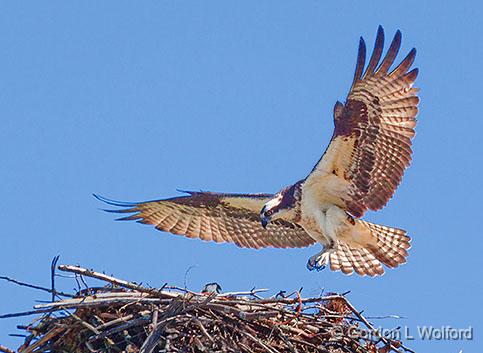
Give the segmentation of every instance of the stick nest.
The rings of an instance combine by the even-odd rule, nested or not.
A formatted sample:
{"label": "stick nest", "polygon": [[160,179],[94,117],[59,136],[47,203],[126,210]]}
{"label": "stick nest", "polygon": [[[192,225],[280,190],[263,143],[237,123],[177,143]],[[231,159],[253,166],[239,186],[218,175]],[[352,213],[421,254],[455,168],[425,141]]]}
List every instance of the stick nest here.
{"label": "stick nest", "polygon": [[17,352],[127,352],[300,352],[359,352],[382,353],[405,350],[413,352],[399,343],[380,336],[374,328],[350,303],[343,295],[330,295],[313,298],[302,298],[299,291],[288,294],[282,292],[273,297],[259,297],[260,290],[232,293],[218,293],[216,284],[206,286],[206,291],[198,293],[175,287],[149,288],[76,266],[61,266],[61,271],[74,273],[81,284],[86,276],[107,282],[104,287],[85,288],[72,295],[58,292],[54,289],[43,289],[52,293],[55,300],[50,303],[35,306],[33,311],[6,315],[2,317],[19,316],[29,314],[43,314],[29,325],[19,327],[27,332],[27,338]]}

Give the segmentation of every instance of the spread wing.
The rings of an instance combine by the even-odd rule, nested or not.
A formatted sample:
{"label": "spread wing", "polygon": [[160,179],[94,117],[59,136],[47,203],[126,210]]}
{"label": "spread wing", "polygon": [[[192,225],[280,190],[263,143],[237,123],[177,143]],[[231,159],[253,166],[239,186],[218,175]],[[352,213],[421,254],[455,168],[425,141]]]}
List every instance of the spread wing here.
{"label": "spread wing", "polygon": [[372,56],[364,72],[366,51],[364,40],[360,39],[357,63],[353,83],[345,104],[337,102],[334,109],[334,121],[335,127],[332,139],[325,153],[306,180],[304,187],[309,188],[321,203],[329,201],[343,208],[356,217],[362,216],[367,209],[378,210],[385,206],[394,193],[402,178],[405,169],[411,162],[411,140],[415,134],[414,130],[419,99],[416,94],[418,90],[412,87],[418,73],[418,69],[409,70],[415,58],[416,50],[412,49],[399,65],[390,72],[388,71],[397,56],[401,42],[401,34],[398,30],[385,57],[380,61],[383,49],[384,35],[383,28],[379,27]]}
{"label": "spread wing", "polygon": [[98,199],[110,205],[124,208],[119,210],[105,210],[109,212],[132,214],[118,220],[136,220],[140,223],[154,225],[156,229],[174,234],[210,241],[221,242],[231,242],[241,247],[254,248],[270,247],[283,248],[308,246],[316,242],[300,227],[295,224],[281,219],[275,220],[265,229],[261,226],[259,213],[263,205],[274,196],[270,194],[228,194],[205,192],[186,192],[190,195],[167,199],[135,203],[118,202],[94,195]]}

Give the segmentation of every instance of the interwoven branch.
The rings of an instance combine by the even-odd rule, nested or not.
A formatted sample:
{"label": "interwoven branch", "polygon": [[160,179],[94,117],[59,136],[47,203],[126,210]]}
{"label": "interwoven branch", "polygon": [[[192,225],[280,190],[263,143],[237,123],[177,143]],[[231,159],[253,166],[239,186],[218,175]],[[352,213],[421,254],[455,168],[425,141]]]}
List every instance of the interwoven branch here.
{"label": "interwoven branch", "polygon": [[[28,312],[2,315],[6,317],[37,314],[44,314],[43,318],[24,328],[29,335],[17,352],[32,353],[66,351],[78,353],[91,352],[137,352],[148,353],[160,351],[169,352],[294,352],[298,353],[313,352],[362,352],[379,353],[411,351],[399,342],[382,337],[370,322],[342,295],[337,294],[303,299],[298,290],[289,296],[278,295],[274,297],[262,298],[256,293],[266,290],[226,293],[198,293],[181,288],[164,286],[160,289],[150,288],[77,266],[59,265],[58,270],[79,276],[101,280],[108,284],[104,287],[88,288],[62,299],[34,306],[34,310]],[[0,352],[14,352],[0,345]],[[49,292],[59,294],[53,287]],[[365,333],[358,335],[353,332]]]}

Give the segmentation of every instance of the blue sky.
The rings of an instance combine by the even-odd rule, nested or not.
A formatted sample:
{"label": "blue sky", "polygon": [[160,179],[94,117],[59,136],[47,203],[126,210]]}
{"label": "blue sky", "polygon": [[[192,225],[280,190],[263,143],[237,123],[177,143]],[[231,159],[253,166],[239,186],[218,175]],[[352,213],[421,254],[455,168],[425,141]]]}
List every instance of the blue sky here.
{"label": "blue sky", "polygon": [[[305,296],[327,291],[353,291],[348,297],[368,315],[398,314],[408,319],[376,322],[386,327],[407,326],[414,332],[418,326],[474,327],[475,341],[406,341],[416,351],[475,352],[482,346],[483,315],[477,300],[483,297],[481,221],[482,125],[482,7],[478,2],[404,1],[341,2],[311,1],[229,1],[75,2],[54,1],[48,2],[3,2],[0,6],[0,103],[1,197],[0,274],[46,286],[50,285],[49,266],[53,255],[61,254],[61,263],[78,264],[155,286],[168,282],[183,286],[186,269],[193,266],[186,278],[189,287],[196,290],[215,280],[227,291],[257,287],[292,290],[304,287]],[[175,196],[176,188],[239,192],[273,192],[305,176],[321,155],[332,134],[332,109],[336,100],[344,100],[352,79],[359,35],[363,35],[371,48],[378,24],[383,25],[389,38],[399,28],[403,33],[403,53],[416,46],[421,101],[413,163],[391,203],[379,213],[368,213],[367,220],[407,229],[414,240],[408,264],[374,280],[328,272],[307,272],[306,259],[320,249],[316,246],[299,250],[250,250],[172,236],[135,223],[114,222],[112,216],[99,211],[100,204],[90,195],[94,192],[112,198],[131,201]],[[48,300],[48,295],[0,282],[0,313],[28,310],[36,300]],[[28,323],[30,318],[0,320],[0,342],[15,348],[21,339],[9,337],[17,324]],[[58,285],[70,290],[75,284],[64,278]]]}

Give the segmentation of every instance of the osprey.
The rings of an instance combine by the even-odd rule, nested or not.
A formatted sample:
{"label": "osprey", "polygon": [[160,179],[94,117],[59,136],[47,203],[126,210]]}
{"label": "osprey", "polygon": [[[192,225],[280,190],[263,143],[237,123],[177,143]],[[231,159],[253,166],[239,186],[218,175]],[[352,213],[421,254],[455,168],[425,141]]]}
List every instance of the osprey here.
{"label": "osprey", "polygon": [[324,248],[308,260],[307,268],[320,270],[329,265],[331,270],[340,270],[346,274],[356,273],[360,275],[376,276],[385,273],[382,264],[393,268],[405,263],[411,239],[404,230],[371,223],[360,219],[367,210],[379,210],[385,206],[401,181],[405,169],[411,162],[411,141],[414,136],[419,99],[417,95],[418,89],[412,87],[419,69],[410,69],[417,51],[413,48],[395,68],[389,71],[398,53],[401,42],[401,32],[397,31],[384,58],[381,60],[385,31],[379,26],[372,55],[365,70],[366,45],[360,37],[355,75],[345,103],[336,102],[333,114],[335,128],[329,146],[309,175],[275,194],[241,194],[186,191],[186,196],[136,203],[118,202],[93,195],[108,204],[123,208],[107,211],[130,214],[120,220],[136,220],[141,223],[153,225],[159,230],[209,241],[234,243],[240,247],[255,248],[271,247],[280,248],[305,247],[319,242]]}

